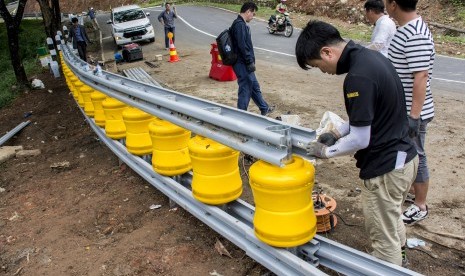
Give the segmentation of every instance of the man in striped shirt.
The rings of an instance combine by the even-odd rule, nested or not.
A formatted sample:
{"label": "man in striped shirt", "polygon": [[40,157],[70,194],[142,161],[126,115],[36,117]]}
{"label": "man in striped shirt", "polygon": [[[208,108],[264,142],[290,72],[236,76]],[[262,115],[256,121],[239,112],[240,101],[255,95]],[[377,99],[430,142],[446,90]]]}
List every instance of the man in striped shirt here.
{"label": "man in striped shirt", "polygon": [[402,215],[403,222],[409,225],[413,224],[426,218],[428,214],[428,208],[426,204],[426,199],[429,183],[429,174],[424,147],[427,125],[434,118],[434,107],[430,84],[435,56],[434,42],[431,33],[426,24],[416,12],[416,7],[418,0],[385,0],[385,4],[388,14],[396,20],[400,26],[390,44],[388,52],[388,57],[394,66],[402,82],[406,99],[407,109],[409,124],[409,134],[413,141],[419,154],[420,160],[418,172],[413,187],[415,194],[414,202]]}

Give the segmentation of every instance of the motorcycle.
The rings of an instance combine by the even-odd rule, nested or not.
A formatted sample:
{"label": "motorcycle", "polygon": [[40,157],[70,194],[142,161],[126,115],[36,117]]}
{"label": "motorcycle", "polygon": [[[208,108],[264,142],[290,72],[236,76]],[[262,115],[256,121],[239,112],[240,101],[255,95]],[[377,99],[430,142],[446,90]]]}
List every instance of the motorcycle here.
{"label": "motorcycle", "polygon": [[277,16],[273,15],[270,17],[267,28],[268,28],[269,33],[272,34],[279,32],[283,32],[286,37],[290,37],[293,33],[293,26],[291,22],[289,17],[289,13],[285,12]]}

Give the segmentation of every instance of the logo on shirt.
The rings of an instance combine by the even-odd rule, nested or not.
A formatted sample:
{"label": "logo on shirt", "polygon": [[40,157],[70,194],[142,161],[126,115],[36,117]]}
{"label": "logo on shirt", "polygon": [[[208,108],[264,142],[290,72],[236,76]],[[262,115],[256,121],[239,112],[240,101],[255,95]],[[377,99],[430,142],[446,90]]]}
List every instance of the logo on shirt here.
{"label": "logo on shirt", "polygon": [[355,92],[347,93],[347,97],[350,98],[358,97],[359,95],[358,91]]}

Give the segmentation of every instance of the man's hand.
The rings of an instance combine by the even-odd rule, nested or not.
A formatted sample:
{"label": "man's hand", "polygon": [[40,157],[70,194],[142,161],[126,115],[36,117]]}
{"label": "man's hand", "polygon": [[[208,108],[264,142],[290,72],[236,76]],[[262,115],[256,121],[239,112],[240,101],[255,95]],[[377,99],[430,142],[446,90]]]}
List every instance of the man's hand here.
{"label": "man's hand", "polygon": [[327,158],[325,154],[325,153],[327,146],[322,143],[318,142],[311,142],[306,146],[307,154],[307,155],[312,156],[314,156],[318,158],[325,159]]}
{"label": "man's hand", "polygon": [[246,65],[246,68],[249,73],[251,73],[255,71],[256,70],[255,65],[255,63],[253,62],[251,63]]}
{"label": "man's hand", "polygon": [[335,144],[336,142],[340,137],[337,135],[332,131],[324,133],[319,136],[318,141],[319,142],[327,146],[331,146]]}
{"label": "man's hand", "polygon": [[409,128],[408,133],[410,137],[410,138],[414,138],[414,137],[418,136],[420,127],[420,118],[414,118],[409,115],[408,118],[408,122]]}

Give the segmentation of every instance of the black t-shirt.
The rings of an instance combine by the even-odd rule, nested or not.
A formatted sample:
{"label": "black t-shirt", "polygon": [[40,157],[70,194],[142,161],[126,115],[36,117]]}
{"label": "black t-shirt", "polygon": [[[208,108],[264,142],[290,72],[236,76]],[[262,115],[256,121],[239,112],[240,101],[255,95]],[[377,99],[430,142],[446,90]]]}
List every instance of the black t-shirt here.
{"label": "black t-shirt", "polygon": [[395,169],[398,152],[406,152],[405,164],[410,161],[418,154],[408,135],[408,123],[404,91],[402,84],[393,66],[388,59],[378,52],[365,48],[350,41],[345,48],[337,64],[337,74],[348,73],[345,79],[343,88],[346,110],[348,114],[350,125],[360,127],[371,125],[371,135],[368,147],[356,152],[355,157],[357,161],[356,165],[360,170],[360,179],[370,179],[387,173]]}

